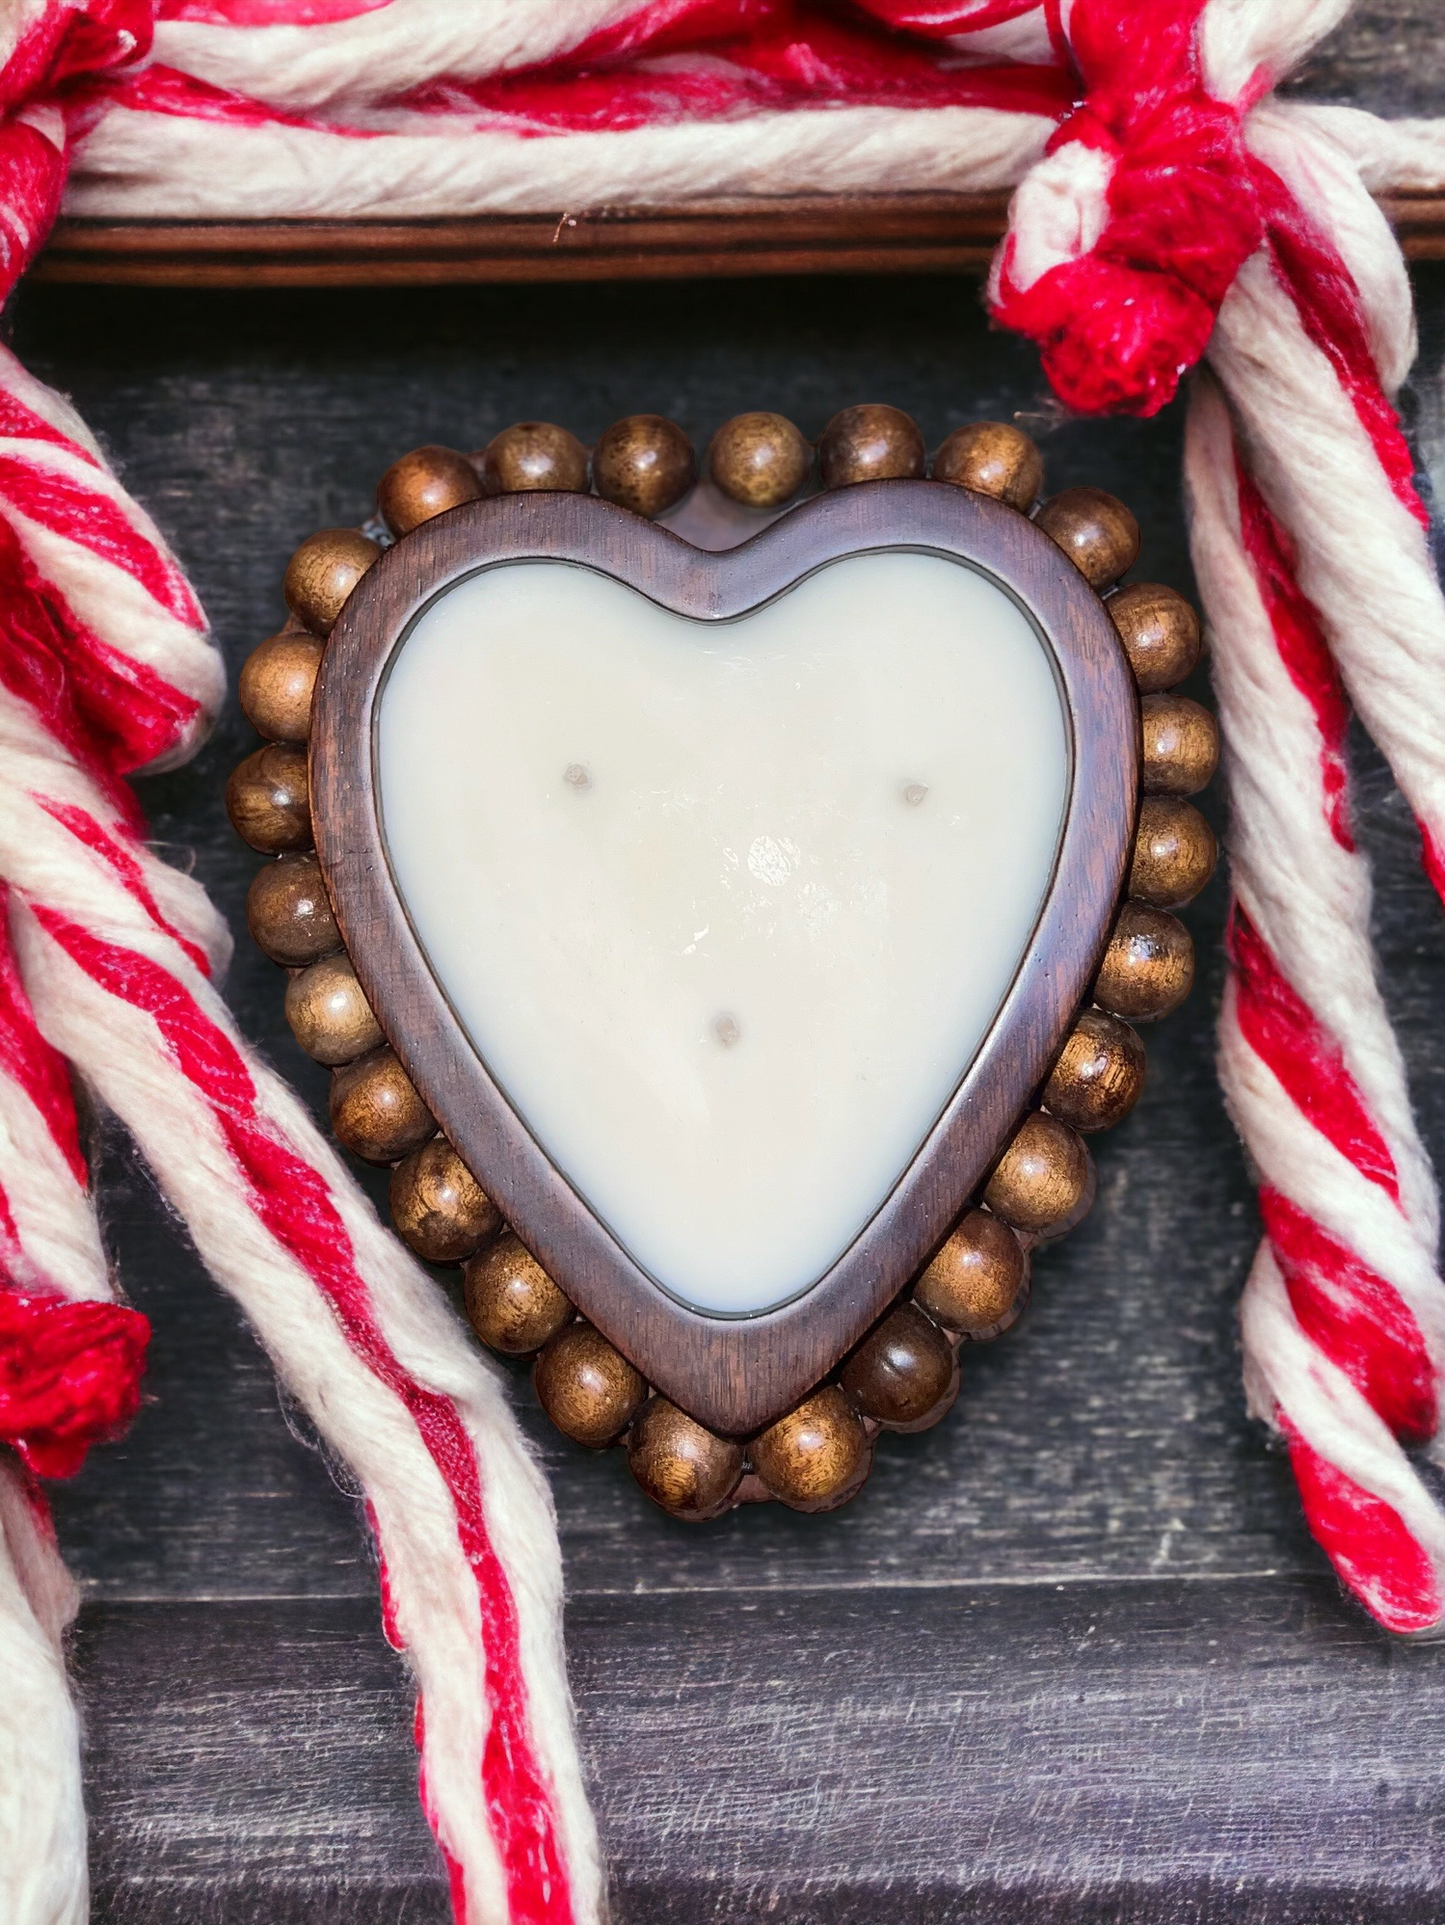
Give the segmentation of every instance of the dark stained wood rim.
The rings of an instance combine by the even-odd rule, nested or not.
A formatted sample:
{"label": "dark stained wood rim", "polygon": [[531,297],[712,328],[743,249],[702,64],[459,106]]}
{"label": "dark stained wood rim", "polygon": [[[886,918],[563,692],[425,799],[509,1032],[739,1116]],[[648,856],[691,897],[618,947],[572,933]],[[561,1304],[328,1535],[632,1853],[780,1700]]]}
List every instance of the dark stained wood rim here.
{"label": "dark stained wood rim", "polygon": [[[510,283],[829,273],[958,273],[986,267],[1005,228],[1009,194],[891,193],[714,199],[664,205],[426,219],[188,220],[66,218],[58,221],[32,272],[34,280],[90,285],[297,287]],[[1409,259],[1445,259],[1445,195],[1402,192],[1379,197]]]}
{"label": "dark stained wood rim", "polygon": [[[1050,1065],[1088,987],[1114,916],[1131,842],[1137,783],[1137,700],[1125,658],[1103,606],[1059,549],[1025,517],[991,499],[937,482],[870,483],[816,497],[737,549],[708,554],[627,512],[585,495],[518,495],[467,504],[426,524],[382,555],[347,603],[326,651],[313,711],[311,775],[316,846],[347,948],[381,1023],[443,1128],[525,1242],[581,1309],[663,1393],[716,1431],[747,1436],[793,1405],[850,1349],[939,1244],[997,1156]],[[485,1069],[430,971],[388,875],[373,769],[373,710],[390,660],[409,623],[438,592],[484,565],[535,557],[591,564],[681,614],[704,620],[727,619],[757,606],[826,563],[873,548],[902,546],[960,558],[996,578],[1032,617],[1052,647],[1073,742],[1070,799],[1051,892],[1003,1007],[955,1095],[875,1217],[820,1282],[785,1306],[750,1318],[724,1319],[686,1308],[651,1281],[553,1166]]]}

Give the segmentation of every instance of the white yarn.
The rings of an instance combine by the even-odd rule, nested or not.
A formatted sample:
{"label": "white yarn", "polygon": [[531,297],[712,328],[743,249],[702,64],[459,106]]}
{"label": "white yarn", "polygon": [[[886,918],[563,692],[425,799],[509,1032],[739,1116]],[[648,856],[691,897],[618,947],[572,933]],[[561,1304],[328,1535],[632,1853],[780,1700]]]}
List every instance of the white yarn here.
{"label": "white yarn", "polygon": [[981,64],[1016,62],[1027,65],[1047,66],[1053,63],[1055,54],[1044,7],[1039,6],[993,26],[949,36],[948,44],[966,56],[970,63]]}
{"label": "white yarn", "polygon": [[86,1830],[82,1796],[78,1722],[66,1682],[62,1637],[77,1608],[78,1595],[58,1555],[50,1530],[26,1490],[18,1466],[0,1450],[0,1916],[7,1925],[84,1925],[88,1915]]}
{"label": "white yarn", "polygon": [[[1404,1066],[1378,990],[1369,933],[1370,886],[1364,859],[1342,848],[1329,828],[1320,778],[1320,734],[1313,715],[1282,664],[1239,531],[1232,428],[1222,395],[1208,376],[1200,376],[1191,403],[1185,463],[1195,568],[1211,617],[1212,669],[1225,734],[1231,797],[1230,857],[1234,891],[1286,976],[1335,1041],[1390,1150],[1400,1182],[1401,1208],[1325,1139],[1252,1048],[1238,1024],[1236,990],[1228,987],[1220,1027],[1220,1072],[1227,1099],[1263,1181],[1280,1190],[1395,1288],[1414,1315],[1438,1376],[1445,1361],[1445,1294],[1435,1269],[1439,1196],[1410,1109]],[[1300,1331],[1272,1251],[1265,1244],[1252,1267],[1241,1308],[1247,1380],[1255,1413],[1273,1422],[1280,1411],[1320,1456],[1397,1511],[1445,1581],[1445,1524],[1400,1445],[1366,1400]],[[1274,369],[1285,382],[1292,352],[1322,358],[1301,336],[1297,315],[1258,261],[1240,277],[1248,289],[1267,288],[1273,335],[1251,330],[1246,407],[1260,428],[1266,418],[1261,369]],[[1221,319],[1210,361],[1238,379],[1240,360]],[[1335,397],[1340,391],[1330,369],[1314,367],[1314,379]],[[1294,402],[1302,385],[1297,373],[1286,403]]]}
{"label": "white yarn", "polygon": [[[0,509],[40,576],[60,590],[74,614],[115,649],[158,673],[197,704],[197,714],[172,749],[149,765],[151,774],[179,765],[195,754],[225,693],[225,667],[203,631],[179,619],[130,571],[85,543],[30,516],[17,507],[0,472]],[[140,538],[165,555],[164,545],[149,518],[110,474],[51,444],[0,437],[0,455],[19,455],[30,469],[66,477],[119,512]]]}
{"label": "white yarn", "polygon": [[301,26],[237,26],[162,19],[155,24],[154,59],[219,86],[287,110],[323,109],[403,93],[441,76],[463,81],[547,61],[581,44],[598,31],[638,13],[638,0],[487,0],[459,6],[456,0],[390,0],[389,4],[344,20]]}
{"label": "white yarn", "polygon": [[15,395],[25,408],[86,452],[104,471],[105,459],[100,443],[68,399],[31,374],[9,348],[0,343],[0,390]]}
{"label": "white yarn", "polygon": [[184,219],[382,217],[411,218],[592,209],[720,196],[891,191],[984,191],[1008,188],[1040,157],[1053,125],[1043,116],[986,109],[846,107],[757,115],[746,119],[523,139],[506,132],[472,131],[384,134],[365,139],[279,124],[246,127],[117,108],[106,114],[78,144],[65,202],[66,212],[80,217]]}

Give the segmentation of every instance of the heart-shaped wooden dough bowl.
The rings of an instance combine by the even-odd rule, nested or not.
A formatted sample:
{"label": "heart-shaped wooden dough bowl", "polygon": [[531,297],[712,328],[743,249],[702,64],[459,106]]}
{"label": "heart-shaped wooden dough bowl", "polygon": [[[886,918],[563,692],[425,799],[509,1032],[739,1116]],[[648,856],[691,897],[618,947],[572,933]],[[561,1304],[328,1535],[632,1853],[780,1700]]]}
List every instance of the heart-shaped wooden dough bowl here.
{"label": "heart-shaped wooden dough bowl", "polygon": [[382,556],[347,603],[327,648],[312,718],[312,795],[317,848],[351,958],[385,1031],[448,1136],[557,1283],[658,1389],[717,1431],[747,1436],[791,1406],[847,1352],[941,1241],[1002,1147],[1068,1031],[1112,922],[1133,827],[1138,725],[1132,679],[1102,604],[1048,537],[1007,506],[941,483],[885,482],[849,488],[802,505],[738,549],[713,554],[590,496],[522,495],[469,504],[425,524]]}

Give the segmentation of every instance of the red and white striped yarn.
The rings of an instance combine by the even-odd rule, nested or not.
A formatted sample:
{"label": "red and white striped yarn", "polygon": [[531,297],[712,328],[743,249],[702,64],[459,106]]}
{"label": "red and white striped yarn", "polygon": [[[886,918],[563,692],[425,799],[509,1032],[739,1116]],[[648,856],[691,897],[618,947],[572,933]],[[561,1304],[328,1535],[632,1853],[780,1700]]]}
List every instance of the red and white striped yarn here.
{"label": "red and white striped yarn", "polygon": [[77,1594],[58,1552],[43,1499],[20,1463],[0,1452],[0,1674],[5,1680],[0,1706],[0,1898],[4,1917],[18,1925],[84,1925],[88,1914],[86,1834],[82,1792],[78,1722],[66,1683],[63,1636],[76,1608]]}
{"label": "red and white striped yarn", "polygon": [[[40,665],[35,636],[6,623],[0,638],[0,859],[23,976],[44,1033],[132,1131],[211,1270],[239,1299],[295,1394],[364,1485],[385,1569],[388,1631],[408,1655],[420,1688],[418,1727],[427,1809],[451,1868],[459,1920],[587,1921],[601,1903],[595,1845],[572,1740],[560,1641],[560,1567],[547,1487],[525,1452],[496,1382],[427,1278],[379,1223],[299,1103],[243,1047],[208,976],[224,938],[200,887],[160,863],[141,842],[102,757],[81,758],[77,737],[38,706],[24,678]],[[114,482],[98,474],[89,514],[73,518],[72,545],[96,541],[90,560],[157,594],[161,634],[176,617],[168,593],[175,567],[132,505],[123,522],[107,518]],[[56,473],[52,442],[39,439],[29,474],[0,465],[0,509],[24,540],[43,523]],[[28,561],[45,576],[56,628],[81,625],[62,583],[92,584],[91,566],[57,552],[48,528]],[[111,639],[129,663],[128,629]]]}
{"label": "red and white striped yarn", "polygon": [[[1056,387],[1077,405],[1154,412],[1205,350],[1212,373],[1195,384],[1187,463],[1196,566],[1211,630],[1234,808],[1230,844],[1236,892],[1220,1053],[1226,1094],[1259,1174],[1266,1234],[1242,1306],[1251,1405],[1285,1434],[1311,1526],[1346,1581],[1385,1624],[1402,1631],[1438,1630],[1445,1615],[1445,1519],[1401,1447],[1437,1439],[1445,1352],[1445,1296],[1436,1269],[1439,1199],[1412,1119],[1402,1062],[1379,995],[1369,931],[1369,878],[1351,835],[1344,735],[1353,702],[1417,812],[1432,880],[1445,886],[1445,615],[1406,449],[1390,402],[1414,355],[1413,321],[1403,261],[1350,151],[1370,152],[1369,116],[1271,103],[1272,83],[1343,10],[1336,1],[1190,0],[1133,13],[1103,0],[1062,9],[1090,91],[1016,199],[1013,230],[994,267],[995,308],[1038,340]],[[1415,127],[1393,144],[1420,171],[1439,137]]]}
{"label": "red and white striped yarn", "polygon": [[[102,757],[81,761],[78,726],[66,729],[32,699],[45,640],[6,622],[0,635],[0,866],[11,891],[10,921],[29,993],[46,1036],[131,1129],[213,1273],[236,1294],[296,1395],[365,1486],[386,1573],[388,1629],[416,1671],[422,1697],[418,1725],[428,1811],[452,1869],[460,1920],[584,1921],[598,1914],[596,1848],[573,1747],[560,1643],[560,1567],[547,1487],[525,1452],[497,1384],[426,1277],[380,1224],[299,1104],[243,1047],[208,975],[225,938],[202,891],[144,848]],[[128,575],[131,585],[165,590],[175,568],[132,504],[124,525],[106,517],[115,484],[98,474],[91,513],[73,523],[101,552],[90,560]],[[56,472],[52,442],[38,439],[31,476],[0,466],[3,511],[24,537],[42,523]],[[91,582],[90,569],[71,555],[45,581],[57,629],[75,615],[61,581]],[[58,559],[48,529],[30,565]],[[161,594],[160,631],[176,618]]]}
{"label": "red and white striped yarn", "polygon": [[[656,198],[662,181],[670,201],[698,195],[1011,186],[1038,156],[1070,94],[1036,4],[911,6],[904,0],[800,9],[790,0],[507,1],[480,11],[445,0],[345,0],[314,26],[312,0],[251,6],[189,4],[157,22],[154,63],[113,80],[76,120],[78,145],[66,205],[76,213],[210,217],[446,214],[598,207]],[[910,31],[904,36],[868,26],[867,14]]]}
{"label": "red and white striped yarn", "polygon": [[[0,1304],[0,1434],[40,1471],[72,1470],[84,1440],[123,1421],[133,1408],[138,1356],[117,1402],[115,1344],[76,1319],[111,1319],[133,1338],[144,1321],[119,1304],[67,1299],[110,1294],[83,1182],[62,1056],[130,1128],[213,1273],[233,1291],[323,1436],[361,1478],[382,1557],[387,1631],[416,1672],[423,1798],[451,1873],[455,1911],[464,1925],[587,1925],[602,1909],[600,1864],[573,1741],[560,1634],[561,1574],[550,1500],[494,1377],[422,1271],[381,1225],[299,1103],[244,1047],[210,979],[230,940],[201,889],[151,855],[123,773],[189,754],[221,696],[221,673],[192,594],[150,522],[118,485],[71,411],[6,357],[0,360],[0,870],[21,974],[0,972],[13,1022],[0,1028],[0,1173],[7,1185],[7,1272]],[[84,1916],[83,1836],[77,1830],[74,1720],[62,1705],[32,1724],[41,1689],[57,1690],[58,1615],[40,1612],[41,1513],[8,1504],[6,1547],[29,1579],[0,1584],[0,1643],[30,1654],[31,1699],[8,1699],[0,1743],[28,1747],[28,1765],[0,1779],[0,1826],[17,1840],[0,1882],[17,1925]],[[18,205],[12,231],[38,235]]]}

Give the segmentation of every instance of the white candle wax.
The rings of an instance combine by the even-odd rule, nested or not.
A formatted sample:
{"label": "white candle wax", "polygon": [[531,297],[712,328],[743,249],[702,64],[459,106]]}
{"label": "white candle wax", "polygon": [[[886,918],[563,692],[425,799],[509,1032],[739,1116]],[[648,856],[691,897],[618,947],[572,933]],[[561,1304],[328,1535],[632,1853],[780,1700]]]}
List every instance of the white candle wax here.
{"label": "white candle wax", "polygon": [[874,1214],[957,1086],[1002,1002],[1047,893],[1067,800],[1068,748],[1060,695],[1045,643],[1016,604],[993,580],[942,556],[894,552],[855,556],[826,567],[756,613],[724,625],[683,620],[601,573],[562,563],[516,563],[484,570],[434,600],[401,646],[379,702],[377,754],[381,817],[395,883],[430,963],[478,1052],[546,1152],[645,1270],[682,1300],[716,1314],[756,1313],[816,1282]]}

